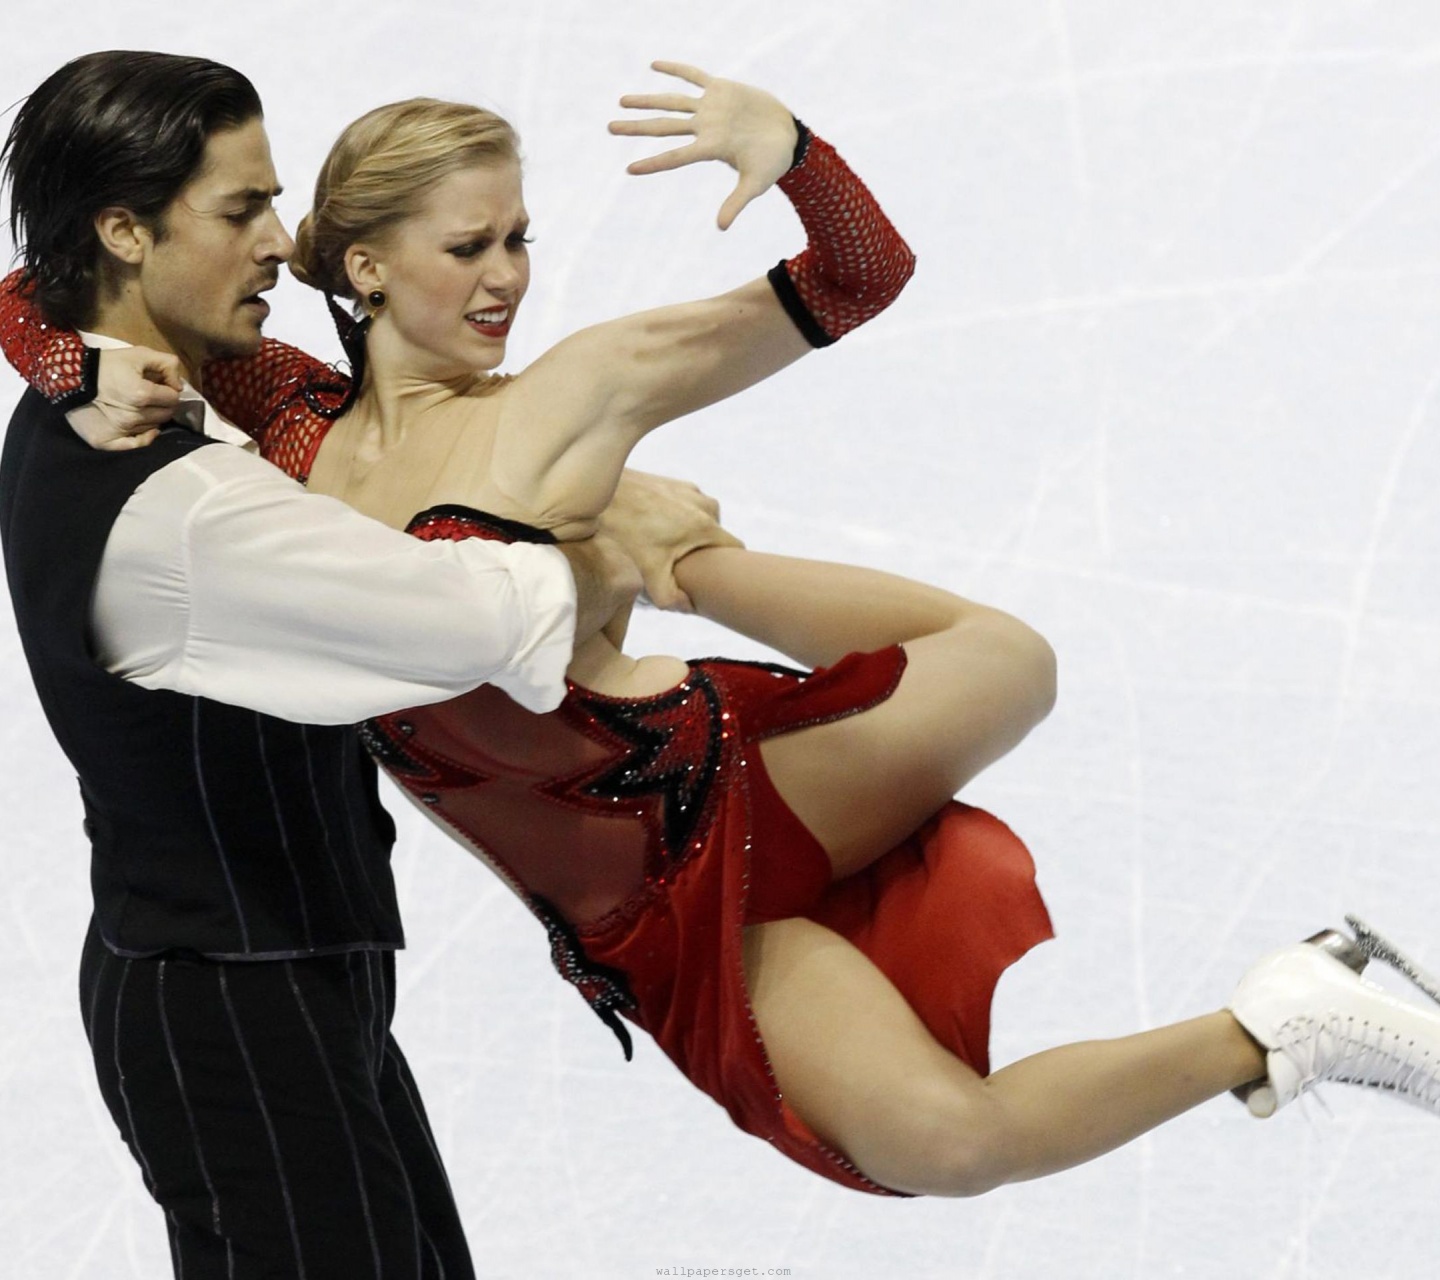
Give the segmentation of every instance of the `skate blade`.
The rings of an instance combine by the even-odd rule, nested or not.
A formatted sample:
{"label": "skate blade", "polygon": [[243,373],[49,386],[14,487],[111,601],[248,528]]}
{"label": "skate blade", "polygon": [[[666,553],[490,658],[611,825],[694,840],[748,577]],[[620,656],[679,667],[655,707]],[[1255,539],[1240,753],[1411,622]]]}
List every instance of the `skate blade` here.
{"label": "skate blade", "polygon": [[1440,1004],[1440,981],[1428,973],[1391,942],[1355,916],[1347,914],[1346,923],[1354,934],[1356,946],[1369,957],[1386,964],[1408,980],[1435,1003]]}

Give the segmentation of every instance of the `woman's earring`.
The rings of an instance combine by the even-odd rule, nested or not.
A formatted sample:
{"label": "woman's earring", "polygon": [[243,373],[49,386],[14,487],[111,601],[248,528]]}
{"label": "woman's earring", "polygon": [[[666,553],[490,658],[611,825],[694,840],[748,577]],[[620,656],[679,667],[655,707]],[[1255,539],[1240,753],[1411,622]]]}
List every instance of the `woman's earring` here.
{"label": "woman's earring", "polygon": [[367,296],[367,301],[373,312],[378,312],[383,309],[387,301],[386,293],[382,290],[377,288],[369,292]]}

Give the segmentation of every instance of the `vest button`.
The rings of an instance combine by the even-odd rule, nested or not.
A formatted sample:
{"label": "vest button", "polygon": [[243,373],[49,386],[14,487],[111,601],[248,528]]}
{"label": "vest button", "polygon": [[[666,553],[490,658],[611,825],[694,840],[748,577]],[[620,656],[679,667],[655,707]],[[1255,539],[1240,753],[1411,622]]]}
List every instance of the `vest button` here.
{"label": "vest button", "polygon": [[423,803],[430,806],[434,806],[439,804],[439,797],[434,793],[423,793],[420,797]]}

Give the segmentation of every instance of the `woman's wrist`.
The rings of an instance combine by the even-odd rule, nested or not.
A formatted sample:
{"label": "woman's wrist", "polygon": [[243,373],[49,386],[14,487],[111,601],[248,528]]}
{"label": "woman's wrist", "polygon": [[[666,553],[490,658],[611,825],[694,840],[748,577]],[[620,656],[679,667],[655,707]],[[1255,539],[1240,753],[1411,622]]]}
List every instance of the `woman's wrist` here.
{"label": "woman's wrist", "polygon": [[797,117],[791,116],[797,132],[797,138],[790,166],[786,173],[793,173],[803,165],[808,154],[809,146],[812,135],[808,127]]}

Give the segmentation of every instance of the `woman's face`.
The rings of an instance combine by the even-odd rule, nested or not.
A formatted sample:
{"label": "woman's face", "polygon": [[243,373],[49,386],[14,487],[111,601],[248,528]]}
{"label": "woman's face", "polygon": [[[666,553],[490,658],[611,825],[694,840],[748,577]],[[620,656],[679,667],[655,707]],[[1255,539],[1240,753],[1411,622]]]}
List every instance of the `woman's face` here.
{"label": "woman's face", "polygon": [[519,162],[501,161],[455,172],[436,185],[417,214],[398,226],[372,257],[388,301],[376,322],[375,338],[388,329],[384,340],[417,375],[442,379],[496,367],[503,359],[508,334],[529,284],[528,217],[524,207]]}

